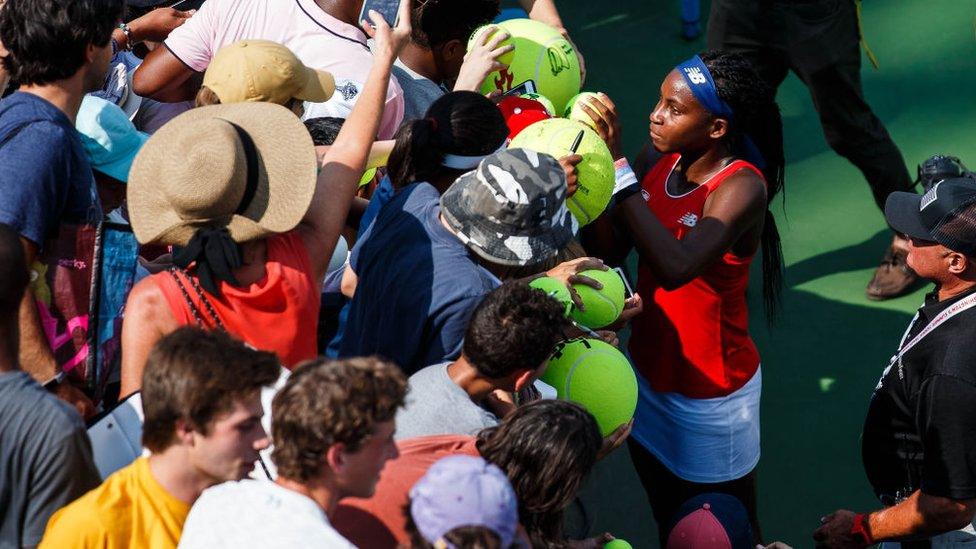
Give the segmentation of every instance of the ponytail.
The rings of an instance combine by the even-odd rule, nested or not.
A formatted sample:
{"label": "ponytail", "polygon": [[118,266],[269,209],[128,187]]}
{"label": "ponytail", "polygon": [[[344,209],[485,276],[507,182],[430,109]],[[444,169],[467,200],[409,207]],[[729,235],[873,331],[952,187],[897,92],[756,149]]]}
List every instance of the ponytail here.
{"label": "ponytail", "polygon": [[415,181],[423,181],[429,179],[429,175],[443,160],[445,153],[441,148],[433,145],[435,123],[433,119],[424,118],[410,121],[403,124],[398,131],[395,138],[395,143],[387,166],[389,175],[394,188],[399,189]]}
{"label": "ponytail", "polygon": [[775,196],[784,190],[785,168],[782,121],[779,108],[775,101],[775,92],[764,82],[750,62],[737,53],[710,51],[700,54],[714,80],[719,96],[730,105],[735,114],[732,131],[734,155],[742,156],[747,135],[761,154],[765,163],[761,169],[767,185],[767,206],[761,239],[764,307],[767,319],[770,323],[774,320],[778,311],[782,292],[784,267],[780,237],[774,217],[769,208]]}
{"label": "ponytail", "polygon": [[398,189],[418,181],[429,181],[446,175],[459,176],[463,171],[442,166],[446,154],[470,156],[487,155],[497,150],[507,137],[508,130],[501,112],[490,100],[475,92],[451,92],[436,100],[429,108],[424,118],[413,120],[402,125],[396,135],[396,141],[388,163],[388,171],[394,188]]}

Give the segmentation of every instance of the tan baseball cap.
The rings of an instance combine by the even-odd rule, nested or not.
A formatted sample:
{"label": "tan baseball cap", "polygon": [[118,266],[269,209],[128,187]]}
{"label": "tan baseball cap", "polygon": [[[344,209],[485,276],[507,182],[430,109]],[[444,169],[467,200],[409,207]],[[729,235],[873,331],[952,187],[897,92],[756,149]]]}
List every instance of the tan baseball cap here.
{"label": "tan baseball cap", "polygon": [[335,92],[335,82],[332,74],[307,67],[286,47],[273,41],[261,40],[243,40],[222,48],[216,53],[204,75],[203,84],[215,93],[223,104],[246,102],[267,102],[285,105],[292,98],[313,102],[326,102]]}

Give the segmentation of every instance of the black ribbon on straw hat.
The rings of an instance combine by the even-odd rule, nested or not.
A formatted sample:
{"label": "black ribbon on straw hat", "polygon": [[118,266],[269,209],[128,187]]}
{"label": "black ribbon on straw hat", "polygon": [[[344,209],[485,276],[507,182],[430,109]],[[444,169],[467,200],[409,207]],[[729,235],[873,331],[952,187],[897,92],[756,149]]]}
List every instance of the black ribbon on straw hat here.
{"label": "black ribbon on straw hat", "polygon": [[[235,286],[241,285],[232,272],[243,264],[240,244],[234,241],[226,227],[205,226],[196,230],[187,245],[173,257],[174,265],[187,270],[193,265],[194,274],[198,279],[202,288],[212,295],[221,296],[218,280],[225,281]],[[244,213],[251,204],[257,191],[259,179],[259,166],[257,149],[250,135],[241,127],[228,121],[240,138],[246,161],[246,184],[241,200],[234,213],[239,216]]]}

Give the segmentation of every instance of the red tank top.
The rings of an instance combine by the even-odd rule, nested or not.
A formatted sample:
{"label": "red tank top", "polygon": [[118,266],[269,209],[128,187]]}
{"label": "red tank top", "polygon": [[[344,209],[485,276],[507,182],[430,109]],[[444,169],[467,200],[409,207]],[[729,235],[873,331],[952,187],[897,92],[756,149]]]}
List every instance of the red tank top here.
{"label": "red tank top", "polygon": [[[657,392],[675,392],[691,398],[703,399],[725,396],[737,390],[752,378],[759,366],[759,354],[748,332],[748,310],[746,298],[750,266],[753,256],[740,257],[728,252],[701,275],[683,286],[671,291],[661,288],[648,268],[641,263],[638,275],[638,291],[645,299],[644,312],[633,320],[629,349],[637,369]],[[693,190],[680,196],[671,196],[665,185],[681,156],[673,153],[660,159],[641,181],[642,195],[649,208],[666,228],[680,241],[701,219],[706,198],[731,175],[743,168],[752,170],[762,178],[762,174],[748,162],[736,160]]]}
{"label": "red tank top", "polygon": [[[320,301],[308,253],[297,230],[274,235],[267,238],[266,276],[261,280],[246,287],[239,287],[220,281],[221,297],[207,295],[208,300],[228,333],[259,349],[276,353],[284,366],[290,370],[299,363],[317,357],[317,326]],[[151,276],[162,291],[178,323],[182,325],[195,325],[196,321],[177,282],[169,271]],[[185,276],[180,274],[181,279],[197,309],[203,312],[202,318],[210,330],[215,327],[204,304]]]}

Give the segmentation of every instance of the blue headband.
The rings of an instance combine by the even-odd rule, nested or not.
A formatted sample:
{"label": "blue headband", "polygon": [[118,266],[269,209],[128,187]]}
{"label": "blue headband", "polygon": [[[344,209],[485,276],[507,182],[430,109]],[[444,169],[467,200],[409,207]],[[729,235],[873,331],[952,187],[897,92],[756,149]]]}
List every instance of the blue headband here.
{"label": "blue headband", "polygon": [[[688,85],[696,99],[706,110],[714,116],[727,119],[730,123],[734,123],[734,112],[730,106],[720,98],[709,70],[699,56],[696,55],[678,65],[675,69],[680,73]],[[761,153],[748,135],[743,135],[742,146],[742,156],[748,161],[761,170],[766,166]]]}
{"label": "blue headband", "polygon": [[682,75],[699,103],[710,113],[715,116],[732,120],[734,117],[734,113],[730,106],[720,98],[709,70],[699,56],[695,55],[677,66],[676,70]]}

